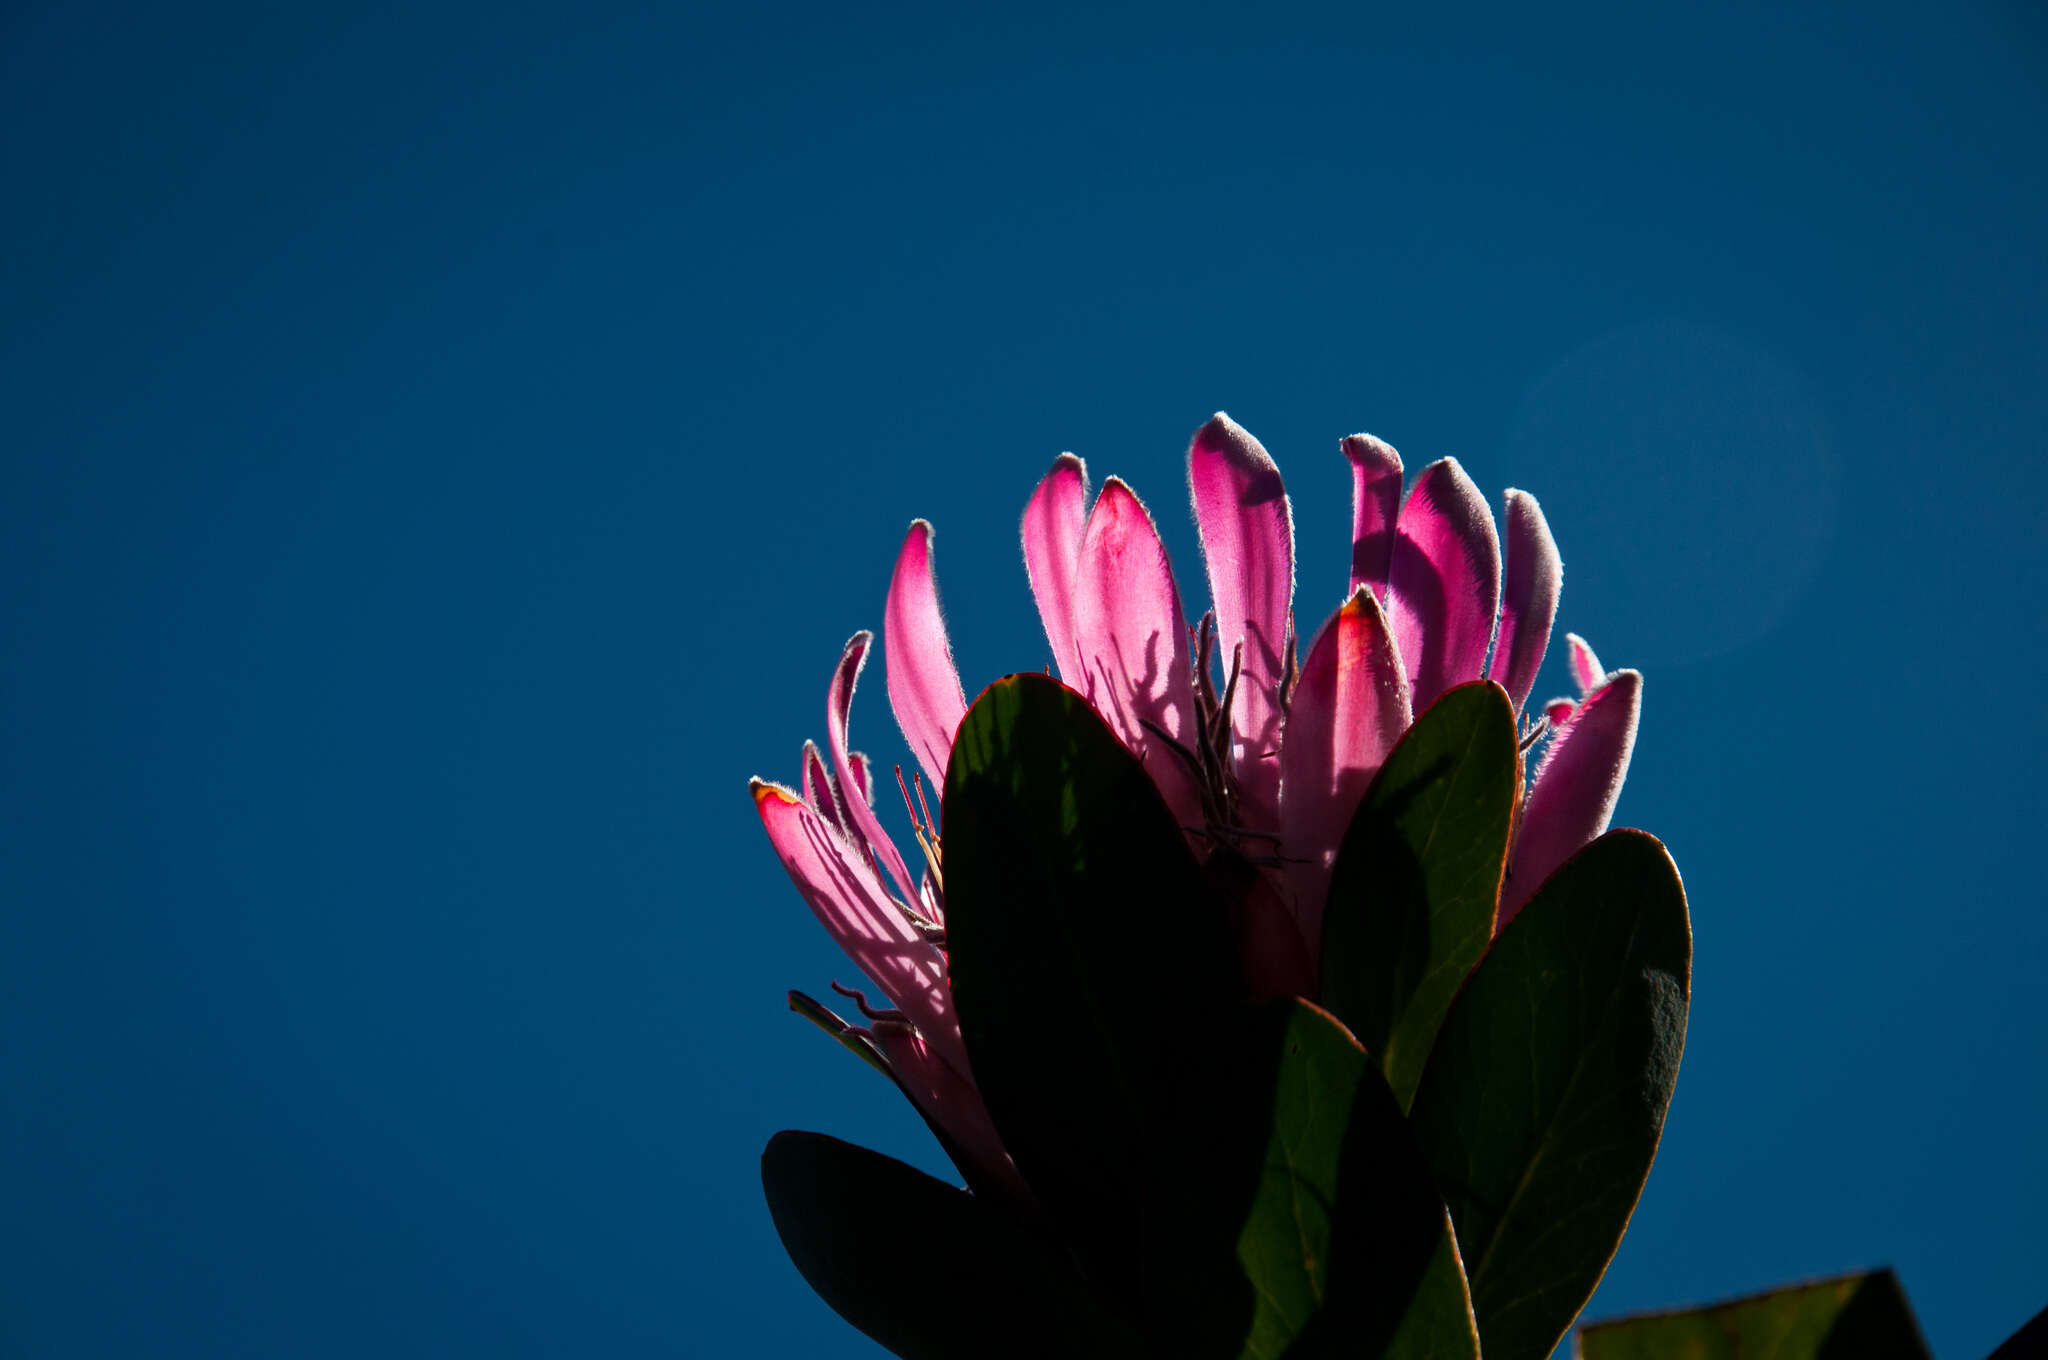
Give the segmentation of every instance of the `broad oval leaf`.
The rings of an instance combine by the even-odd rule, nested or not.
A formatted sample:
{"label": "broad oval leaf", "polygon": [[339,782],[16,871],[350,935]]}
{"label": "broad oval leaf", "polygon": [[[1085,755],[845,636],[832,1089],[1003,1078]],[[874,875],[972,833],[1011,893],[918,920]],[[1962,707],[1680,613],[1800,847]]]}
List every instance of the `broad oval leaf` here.
{"label": "broad oval leaf", "polygon": [[1026,674],[997,681],[973,703],[956,734],[943,801],[943,847],[951,982],[976,1083],[1021,1174],[1097,1280],[1161,1327],[1234,1350],[1253,1301],[1231,1251],[1256,1179],[1256,1143],[1265,1111],[1244,1109],[1240,1018],[1244,989],[1224,911],[1210,893],[1178,826],[1143,768],[1080,695],[1047,677]]}
{"label": "broad oval leaf", "polygon": [[1691,938],[1684,894],[1675,866],[1659,841],[1639,831],[1617,830],[1599,838],[1560,869],[1502,932],[1455,1002],[1440,1032],[1413,1104],[1412,1121],[1455,1222],[1486,1360],[1545,1360],[1583,1307],[1619,1243],[1655,1155],[1683,1048],[1690,979]]}
{"label": "broad oval leaf", "polygon": [[1435,1038],[1461,984],[1485,952],[1492,934],[1520,775],[1520,759],[1512,704],[1498,684],[1480,682],[1451,689],[1417,719],[1380,768],[1353,817],[1335,862],[1323,925],[1321,999],[1375,1056],[1404,1111],[1411,1104]]}
{"label": "broad oval leaf", "polygon": [[847,1321],[905,1360],[970,1360],[974,1357],[1076,1355],[1110,1360],[1135,1353],[1138,1342],[1128,1323],[1090,1292],[1055,1249],[1004,1209],[882,1154],[822,1134],[786,1130],[772,1137],[762,1156],[763,1185],[775,1226],[792,1261],[817,1293]]}
{"label": "broad oval leaf", "polygon": [[1893,1271],[1883,1269],[1793,1286],[1699,1308],[1656,1312],[1590,1324],[1581,1329],[1578,1349],[1583,1360],[1781,1360],[1931,1360],[1916,1321]]}
{"label": "broad oval leaf", "polygon": [[1400,1108],[1368,1054],[1334,1018],[1306,1001],[1288,998],[1262,1006],[1251,1027],[1270,1058],[1271,1117],[1257,1193],[1238,1239],[1238,1257],[1259,1298],[1241,1356],[1248,1360],[1264,1357],[1402,1357],[1406,1360],[1476,1360],[1479,1344],[1448,1215]]}

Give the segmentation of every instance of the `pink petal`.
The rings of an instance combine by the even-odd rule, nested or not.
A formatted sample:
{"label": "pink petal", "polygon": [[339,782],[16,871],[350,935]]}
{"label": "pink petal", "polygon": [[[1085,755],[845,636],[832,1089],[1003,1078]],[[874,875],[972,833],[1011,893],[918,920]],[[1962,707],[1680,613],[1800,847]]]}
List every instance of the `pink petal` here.
{"label": "pink petal", "polygon": [[1583,638],[1569,632],[1566,636],[1570,671],[1582,699],[1603,685],[1607,677],[1597,657]]}
{"label": "pink petal", "polygon": [[1237,741],[1236,770],[1249,824],[1265,827],[1277,825],[1280,729],[1284,714],[1279,689],[1289,665],[1293,556],[1291,509],[1277,468],[1260,443],[1220,412],[1195,434],[1189,452],[1190,487],[1217,615],[1219,651],[1226,676],[1235,647],[1243,643],[1242,675],[1231,720]]}
{"label": "pink petal", "polygon": [[1352,467],[1354,486],[1353,543],[1350,590],[1365,586],[1384,604],[1402,488],[1403,468],[1398,454],[1392,446],[1367,433],[1344,438],[1341,446]]}
{"label": "pink petal", "polygon": [[1455,459],[1445,458],[1424,470],[1400,512],[1389,576],[1387,614],[1401,654],[1410,672],[1413,706],[1418,714],[1454,685],[1481,677],[1498,610],[1500,563],[1499,541],[1484,499]]}
{"label": "pink petal", "polygon": [[918,1031],[900,1021],[882,1020],[873,1023],[872,1037],[885,1056],[900,1086],[927,1119],[943,1131],[986,1179],[1002,1186],[1024,1202],[1030,1196],[997,1132],[973,1081],[940,1056]]}
{"label": "pink petal", "polygon": [[1277,885],[1280,878],[1236,855],[1211,855],[1204,872],[1228,908],[1228,917],[1236,935],[1238,955],[1250,999],[1256,1002],[1281,997],[1312,995],[1317,989],[1316,955],[1304,939],[1294,907]]}
{"label": "pink petal", "polygon": [[1573,700],[1567,698],[1559,697],[1546,702],[1544,706],[1544,716],[1553,728],[1560,726],[1569,719],[1577,706]]}
{"label": "pink petal", "polygon": [[1526,801],[1502,896],[1496,931],[1505,926],[1554,871],[1607,828],[1628,769],[1640,713],[1641,676],[1627,669],[1609,675],[1604,686],[1586,698],[1550,741]]}
{"label": "pink petal", "polygon": [[1143,763],[1183,826],[1201,823],[1200,790],[1186,762],[1144,725],[1150,723],[1190,752],[1197,746],[1189,639],[1167,555],[1148,511],[1124,483],[1113,477],[1106,482],[1086,523],[1075,602],[1075,636],[1083,674],[1080,690]]}
{"label": "pink petal", "polygon": [[932,562],[932,527],[922,519],[912,523],[899,554],[885,609],[884,633],[886,678],[891,705],[906,741],[931,781],[942,788],[953,738],[967,707],[952,655],[939,603]]}
{"label": "pink petal", "polygon": [[1075,685],[1082,674],[1073,621],[1079,557],[1088,511],[1088,483],[1084,462],[1073,454],[1062,454],[1039,485],[1023,513],[1022,538],[1027,573],[1059,674],[1070,685]]}
{"label": "pink petal", "polygon": [[803,751],[802,795],[805,802],[827,822],[846,835],[848,826],[847,816],[842,806],[839,793],[824,765],[816,743],[806,740]]}
{"label": "pink petal", "polygon": [[1362,585],[1315,635],[1295,690],[1282,749],[1282,824],[1289,837],[1282,845],[1302,936],[1313,954],[1319,954],[1320,930],[1334,857],[1368,784],[1411,721],[1409,682],[1383,612],[1368,587]]}
{"label": "pink petal", "polygon": [[758,778],[749,785],[766,831],[794,884],[836,943],[936,1048],[962,1071],[968,1071],[957,1018],[952,1008],[943,955],[918,935],[867,864],[796,793]]}
{"label": "pink petal", "polygon": [[916,882],[873,811],[871,782],[867,777],[866,758],[848,755],[850,704],[873,637],[864,629],[849,639],[829,688],[826,718],[827,746],[840,790],[859,790],[861,796],[844,796],[844,809],[850,816],[854,833],[850,838],[857,847],[864,846],[886,869],[905,902],[918,900]]}
{"label": "pink petal", "polygon": [[[848,764],[853,772],[860,796],[871,809],[874,804],[874,795],[869,758],[863,752],[853,751],[848,753]],[[847,796],[843,786],[839,786],[843,805]]]}
{"label": "pink petal", "polygon": [[1556,544],[1535,498],[1511,488],[1504,497],[1507,532],[1505,575],[1499,625],[1489,677],[1505,688],[1518,715],[1523,710],[1541,665],[1555,617],[1561,586],[1562,566]]}

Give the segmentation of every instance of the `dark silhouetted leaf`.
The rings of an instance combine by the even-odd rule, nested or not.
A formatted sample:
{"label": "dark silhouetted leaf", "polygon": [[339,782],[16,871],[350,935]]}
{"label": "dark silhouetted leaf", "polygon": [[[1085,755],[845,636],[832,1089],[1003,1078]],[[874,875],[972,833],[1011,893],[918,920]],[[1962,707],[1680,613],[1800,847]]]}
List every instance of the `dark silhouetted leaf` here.
{"label": "dark silhouetted leaf", "polygon": [[1500,935],[1448,1013],[1415,1098],[1411,1119],[1455,1222],[1486,1360],[1544,1360],[1571,1324],[1613,1256],[1653,1160],[1682,1054],[1689,993],[1691,940],[1683,888],[1663,845],[1642,832],[1621,830],[1602,836],[1559,870]]}
{"label": "dark silhouetted leaf", "polygon": [[1240,1031],[1244,989],[1225,914],[1208,889],[1180,830],[1144,770],[1079,695],[1043,675],[1019,675],[995,683],[975,701],[959,727],[949,765],[942,816],[948,943],[952,985],[977,1083],[1017,1166],[1097,1282],[1144,1315],[1158,1345],[1176,1336],[1188,1346],[1173,1353],[1234,1355],[1253,1302],[1233,1249],[1256,1183],[1266,1110],[1243,1100],[1249,1054]]}
{"label": "dark silhouetted leaf", "polygon": [[785,1130],[771,1139],[762,1157],[763,1186],[776,1227],[793,1262],[816,1292],[847,1321],[905,1360],[972,1360],[976,1357],[1086,1356],[1107,1360],[1139,1353],[1136,1335],[1089,1292],[1056,1250],[1001,1208],[881,1154],[820,1134]]}
{"label": "dark silhouetted leaf", "polygon": [[1986,1360],[2038,1360],[2039,1356],[2048,1355],[2048,1309],[2044,1309],[1994,1351]]}
{"label": "dark silhouetted leaf", "polygon": [[1583,1360],[1929,1360],[1929,1354],[1893,1271],[1884,1270],[1809,1283],[1695,1309],[1649,1313],[1586,1325],[1580,1332],[1579,1353]]}
{"label": "dark silhouetted leaf", "polygon": [[1512,705],[1500,686],[1483,681],[1450,690],[1417,719],[1381,767],[1354,816],[1336,859],[1323,927],[1321,999],[1376,1057],[1404,1111],[1411,1103],[1436,1035],[1457,991],[1490,942],[1521,770]]}
{"label": "dark silhouetted leaf", "polygon": [[1272,1056],[1271,1119],[1258,1192],[1238,1240],[1238,1257],[1259,1298],[1242,1354],[1246,1357],[1405,1357],[1413,1360],[1477,1360],[1477,1335],[1448,1217],[1402,1112],[1369,1056],[1335,1019],[1305,1001],[1289,999],[1262,1006],[1252,1026]]}

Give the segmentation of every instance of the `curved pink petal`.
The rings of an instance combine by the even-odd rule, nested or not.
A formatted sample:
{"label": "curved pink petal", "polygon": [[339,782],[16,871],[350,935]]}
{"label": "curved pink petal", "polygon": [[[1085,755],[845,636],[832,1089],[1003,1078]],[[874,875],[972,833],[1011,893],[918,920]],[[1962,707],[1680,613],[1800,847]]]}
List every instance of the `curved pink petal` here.
{"label": "curved pink petal", "polygon": [[1293,557],[1291,510],[1277,466],[1256,439],[1220,412],[1195,434],[1189,452],[1189,477],[1193,503],[1217,615],[1219,651],[1226,676],[1236,647],[1243,646],[1242,673],[1231,722],[1237,742],[1236,771],[1248,824],[1277,826],[1280,730],[1285,715],[1280,688],[1289,669]]}
{"label": "curved pink petal", "polygon": [[843,793],[843,809],[851,817],[853,835],[849,836],[857,848],[864,845],[888,873],[905,901],[918,901],[918,889],[898,851],[881,826],[872,806],[872,790],[865,757],[849,755],[850,704],[873,637],[864,629],[849,638],[829,688],[826,714],[827,748],[838,784]]}
{"label": "curved pink petal", "polygon": [[1082,673],[1074,632],[1074,605],[1079,557],[1088,513],[1088,481],[1084,462],[1072,454],[1062,454],[1038,486],[1024,512],[1021,531],[1027,574],[1061,679],[1075,687]]}
{"label": "curved pink petal", "polygon": [[1629,766],[1640,711],[1641,676],[1627,669],[1610,674],[1603,687],[1585,699],[1552,737],[1527,798],[1503,890],[1496,931],[1505,926],[1551,874],[1607,828]]}
{"label": "curved pink petal", "polygon": [[1353,542],[1350,590],[1366,585],[1384,605],[1403,481],[1403,465],[1394,447],[1366,433],[1345,437],[1341,447],[1351,465],[1354,484]]}
{"label": "curved pink petal", "polygon": [[932,561],[932,526],[921,518],[912,523],[899,554],[885,608],[884,631],[886,681],[891,705],[908,745],[933,784],[942,788],[953,738],[967,707],[940,608]]}
{"label": "curved pink petal", "polygon": [[[851,751],[848,755],[848,764],[854,775],[860,796],[871,810],[874,804],[874,795],[869,758],[863,752]],[[843,807],[847,796],[842,785],[840,789]]]}
{"label": "curved pink petal", "polygon": [[830,775],[825,768],[822,757],[815,743],[807,740],[803,749],[803,767],[801,788],[803,800],[826,821],[846,835],[848,827],[847,816],[842,806],[839,793]]}
{"label": "curved pink petal", "polygon": [[947,1060],[968,1071],[957,1017],[952,1008],[943,955],[919,936],[867,864],[796,793],[758,778],[750,786],[762,823],[795,886],[836,943]]}
{"label": "curved pink petal", "polygon": [[1605,683],[1607,675],[1597,657],[1584,639],[1573,633],[1568,633],[1566,637],[1570,672],[1582,699]]}
{"label": "curved pink petal", "polygon": [[1414,710],[1422,712],[1451,686],[1481,678],[1499,604],[1500,551],[1496,531],[1483,497],[1455,459],[1445,458],[1422,472],[1399,514],[1389,577],[1386,612],[1410,677]]}
{"label": "curved pink petal", "polygon": [[1562,697],[1548,700],[1544,706],[1544,716],[1553,728],[1560,726],[1569,719],[1577,706],[1573,700]]}
{"label": "curved pink petal", "polygon": [[1499,626],[1488,676],[1505,688],[1518,715],[1523,710],[1543,660],[1556,613],[1561,588],[1562,564],[1555,542],[1536,499],[1512,488],[1505,494],[1506,557]]}
{"label": "curved pink petal", "polygon": [[1078,688],[1143,763],[1183,826],[1201,823],[1200,789],[1186,760],[1146,725],[1156,728],[1190,753],[1197,747],[1189,639],[1167,555],[1150,514],[1124,483],[1113,477],[1106,482],[1086,523],[1075,601],[1075,635],[1083,682]]}
{"label": "curved pink petal", "polygon": [[1283,824],[1289,837],[1282,845],[1302,936],[1313,955],[1319,954],[1320,930],[1334,857],[1368,784],[1411,721],[1409,682],[1381,606],[1364,584],[1321,628],[1311,644],[1293,696],[1281,754]]}
{"label": "curved pink petal", "polygon": [[872,1038],[885,1057],[900,1086],[927,1119],[943,1131],[987,1180],[1000,1185],[1021,1201],[1029,1201],[1029,1194],[997,1132],[971,1077],[941,1057],[916,1029],[899,1021],[881,1020],[872,1023]]}

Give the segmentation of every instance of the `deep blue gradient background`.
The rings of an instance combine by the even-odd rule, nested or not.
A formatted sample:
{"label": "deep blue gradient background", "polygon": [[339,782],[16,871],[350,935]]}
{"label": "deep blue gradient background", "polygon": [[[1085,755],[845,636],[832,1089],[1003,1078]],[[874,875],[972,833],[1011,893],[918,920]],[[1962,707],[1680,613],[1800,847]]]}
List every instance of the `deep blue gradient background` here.
{"label": "deep blue gradient background", "polygon": [[[1063,448],[1131,480],[1161,518],[1191,603],[1206,596],[1181,476],[1188,433],[1223,406],[1273,449],[1294,492],[1305,627],[1342,595],[1349,490],[1336,438],[1357,428],[1542,497],[1567,560],[1562,624],[1647,674],[1646,717],[1619,819],[1662,834],[1689,878],[1698,941],[1693,1029],[1664,1149],[1595,1316],[1894,1262],[1941,1356],[1976,1357],[2048,1300],[2042,793],[2047,39],[2026,7],[1530,11],[1119,9],[1113,11],[423,7],[352,11],[12,4],[0,21],[0,580],[1,897],[0,1349],[19,1356],[871,1355],[788,1267],[759,1198],[756,1153],[777,1127],[819,1127],[940,1169],[937,1148],[892,1090],[782,1007],[784,988],[852,978],[778,870],[744,792],[749,774],[793,780],[841,642],[879,617],[893,551],[913,515],[937,521],[940,579],[968,686],[1046,661],[1014,537],[1027,490]],[[902,760],[876,666],[855,710],[855,744]]]}

